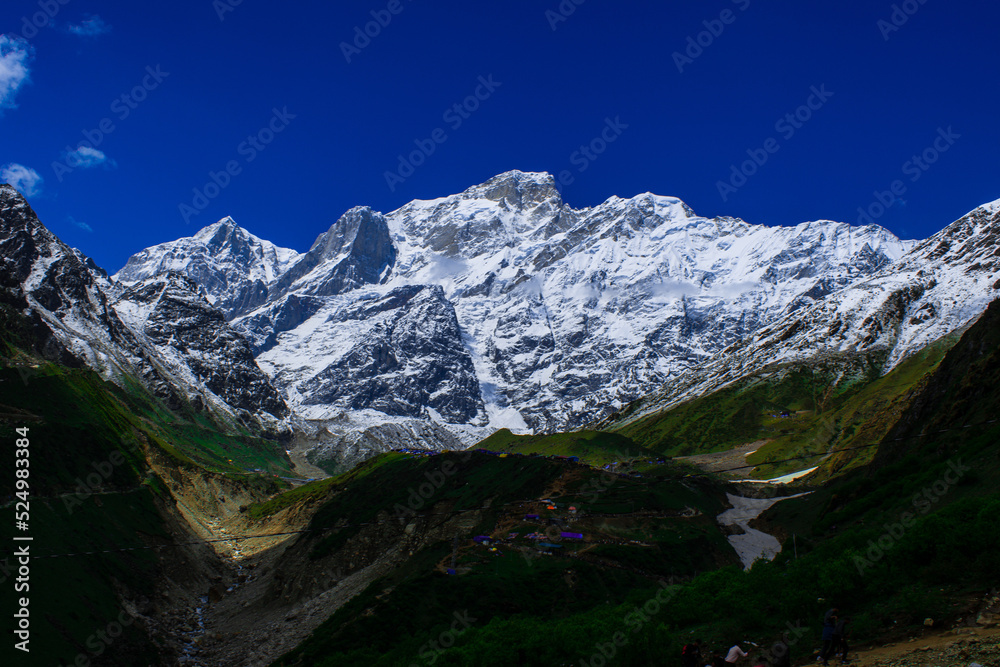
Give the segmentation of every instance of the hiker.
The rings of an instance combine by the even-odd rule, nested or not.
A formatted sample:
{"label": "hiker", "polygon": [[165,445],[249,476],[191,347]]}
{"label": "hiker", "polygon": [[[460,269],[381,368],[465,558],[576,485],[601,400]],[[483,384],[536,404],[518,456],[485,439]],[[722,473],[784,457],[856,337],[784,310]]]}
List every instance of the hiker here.
{"label": "hiker", "polygon": [[847,642],[847,637],[849,632],[848,628],[851,618],[848,616],[838,620],[833,633],[833,647],[832,649],[833,655],[840,655],[841,664],[845,664],[849,662],[849,648]]}
{"label": "hiker", "polygon": [[819,658],[824,666],[828,667],[829,663],[829,658],[833,652],[833,642],[834,634],[838,620],[839,609],[835,606],[828,610],[824,616],[822,638],[823,643]]}
{"label": "hiker", "polygon": [[738,644],[734,644],[729,650],[725,660],[726,663],[732,665],[738,664],[742,658],[746,657],[748,654],[742,650]]}
{"label": "hiker", "polygon": [[685,644],[682,649],[681,660],[682,667],[702,667],[702,656],[701,647],[702,643],[700,639],[696,639],[693,643]]}

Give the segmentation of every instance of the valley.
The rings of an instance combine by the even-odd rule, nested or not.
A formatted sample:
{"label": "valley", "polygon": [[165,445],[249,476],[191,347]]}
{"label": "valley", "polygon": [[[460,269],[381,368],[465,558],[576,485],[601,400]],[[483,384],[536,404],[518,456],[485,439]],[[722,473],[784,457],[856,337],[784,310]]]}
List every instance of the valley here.
{"label": "valley", "polygon": [[[583,299],[598,311],[580,336],[565,338],[568,291],[547,302],[545,280],[581,280],[558,267],[580,238],[617,238],[626,245],[590,246],[586,253],[618,258],[621,247],[663,259],[632,273],[633,287],[669,266],[690,274],[655,238],[745,238],[769,232],[732,219],[706,222],[677,201],[653,196],[611,202],[601,211],[572,211],[553,198],[547,178],[515,172],[436,203],[419,202],[388,215],[351,210],[305,254],[284,251],[224,221],[181,243],[137,256],[120,279],[101,272],[51,234],[13,190],[2,188],[4,271],[0,307],[0,436],[12,442],[25,427],[32,437],[32,600],[34,656],[52,664],[313,665],[532,665],[587,662],[613,644],[609,665],[671,661],[695,634],[716,648],[741,639],[768,646],[787,627],[803,628],[794,663],[811,663],[823,612],[833,600],[850,611],[863,665],[990,663],[996,617],[998,434],[1000,311],[979,273],[993,271],[987,234],[999,215],[994,204],[978,209],[930,242],[910,243],[833,224],[781,230],[761,248],[787,242],[800,250],[724,280],[786,269],[781,292],[758,292],[761,276],[737,301],[768,305],[751,320],[725,313],[730,296],[657,297],[609,279]],[[510,211],[496,219],[546,243],[519,248],[543,273],[505,273],[512,245],[476,245],[475,225],[493,219],[494,207]],[[670,336],[622,344],[675,307],[688,309]],[[847,264],[827,293],[812,278],[820,259]],[[828,251],[864,238],[861,255]],[[908,270],[924,281],[918,290],[898,286]],[[630,334],[608,320],[613,312],[629,318]],[[406,245],[419,236],[437,256]],[[959,255],[943,237],[950,235],[966,245]],[[0,558],[4,574],[14,571],[9,551]],[[16,490],[8,479],[3,492],[8,508]],[[417,223],[430,210],[441,224]]]}

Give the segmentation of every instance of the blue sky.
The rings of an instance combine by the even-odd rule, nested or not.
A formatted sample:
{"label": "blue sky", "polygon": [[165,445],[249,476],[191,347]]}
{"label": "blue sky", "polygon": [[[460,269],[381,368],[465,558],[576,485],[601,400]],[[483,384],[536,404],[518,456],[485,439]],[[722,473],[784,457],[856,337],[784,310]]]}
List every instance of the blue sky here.
{"label": "blue sky", "polygon": [[984,3],[803,2],[748,0],[654,3],[558,0],[482,3],[397,0],[268,3],[261,0],[209,0],[136,3],[71,0],[6,0],[0,20],[0,169],[23,189],[45,225],[113,272],[142,247],[188,235],[228,214],[256,235],[302,251],[344,211],[362,203],[387,212],[415,198],[446,196],[511,168],[564,174],[563,199],[577,208],[647,191],[680,197],[702,215],[735,215],[755,224],[788,225],[817,218],[859,222],[859,207],[899,236],[925,238],[980,203],[1000,198],[1000,40],[995,39],[1000,7]]}

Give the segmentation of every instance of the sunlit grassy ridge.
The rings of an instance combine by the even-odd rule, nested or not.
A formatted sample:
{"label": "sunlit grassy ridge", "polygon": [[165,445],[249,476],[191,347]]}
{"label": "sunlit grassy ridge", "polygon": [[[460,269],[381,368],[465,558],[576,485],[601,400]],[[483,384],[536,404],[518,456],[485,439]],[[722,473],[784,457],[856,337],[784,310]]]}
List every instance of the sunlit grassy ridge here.
{"label": "sunlit grassy ridge", "polygon": [[[723,451],[752,442],[763,443],[746,461],[761,466],[753,473],[759,477],[773,477],[818,464],[828,451],[877,444],[907,407],[915,391],[959,338],[951,334],[911,356],[883,377],[878,374],[885,358],[883,353],[829,355],[821,359],[785,364],[753,375],[708,395],[688,401],[669,410],[610,428],[640,445],[666,455],[677,456]],[[837,455],[828,466],[834,472],[869,461],[875,447]],[[797,460],[767,465],[787,459]]]}

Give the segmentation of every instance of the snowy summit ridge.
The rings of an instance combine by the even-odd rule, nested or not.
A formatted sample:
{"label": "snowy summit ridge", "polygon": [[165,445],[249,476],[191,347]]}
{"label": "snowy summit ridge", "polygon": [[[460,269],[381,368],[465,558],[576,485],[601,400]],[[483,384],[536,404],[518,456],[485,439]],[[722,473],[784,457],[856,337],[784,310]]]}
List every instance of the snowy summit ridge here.
{"label": "snowy summit ridge", "polygon": [[412,202],[386,214],[361,205],[342,214],[304,254],[258,239],[227,217],[189,237],[141,250],[110,280],[85,257],[52,237],[12,188],[2,190],[10,271],[67,352],[104,373],[137,372],[158,394],[208,406],[235,419],[299,426],[329,461],[398,446],[455,447],[504,426],[519,432],[570,429],[592,423],[645,396],[642,413],[711,391],[770,363],[810,358],[831,351],[882,349],[886,372],[906,356],[977,317],[1000,288],[1000,201],[983,205],[926,241],[902,241],[879,225],[855,226],[821,219],[787,227],[750,224],[736,217],[701,217],[680,199],[647,193],[577,209],[564,202],[550,174],[509,171],[454,195]]}
{"label": "snowy summit ridge", "polygon": [[132,256],[113,279],[125,283],[135,283],[160,274],[173,271],[188,276],[203,288],[206,298],[230,318],[259,306],[267,300],[269,289],[282,274],[299,259],[300,254],[256,237],[237,225],[230,216],[202,229],[193,236],[150,247]]}
{"label": "snowy summit ridge", "polygon": [[[615,196],[594,207],[575,209],[564,203],[551,174],[514,171],[498,175],[455,195],[411,202],[385,215],[362,206],[349,210],[267,287],[266,300],[245,299],[227,312],[233,326],[249,340],[259,363],[298,414],[314,419],[341,419],[345,413],[385,414],[387,420],[416,417],[461,429],[507,426],[519,431],[573,428],[646,394],[792,310],[803,308],[899,259],[912,245],[878,226],[857,227],[825,220],[789,227],[767,227],[728,217],[703,218],[679,199],[647,193],[626,199]],[[199,251],[169,249],[134,257],[118,277],[154,274],[165,256],[213,296],[219,290],[199,265],[211,266],[208,228],[196,236]],[[241,285],[251,280],[229,273],[227,283]]]}

